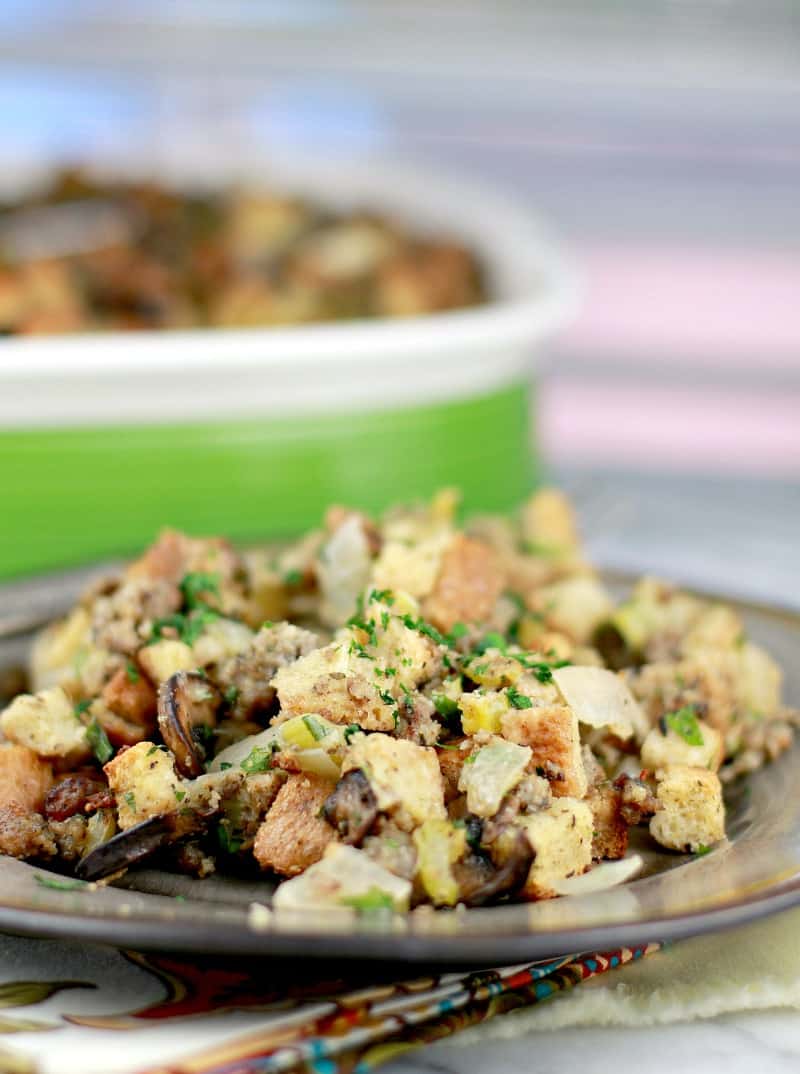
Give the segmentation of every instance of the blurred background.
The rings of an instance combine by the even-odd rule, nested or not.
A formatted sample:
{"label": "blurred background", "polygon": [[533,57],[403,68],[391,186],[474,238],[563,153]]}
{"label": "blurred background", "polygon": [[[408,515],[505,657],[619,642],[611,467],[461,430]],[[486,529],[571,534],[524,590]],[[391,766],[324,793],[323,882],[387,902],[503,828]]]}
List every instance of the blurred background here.
{"label": "blurred background", "polygon": [[800,604],[797,540],[800,506],[800,9],[792,0],[713,3],[647,0],[610,3],[493,1],[221,0],[5,0],[0,7],[0,108],[5,152],[17,161],[73,161],[98,155],[174,159],[213,147],[222,155],[304,149],[346,159],[399,159],[435,165],[494,186],[547,216],[566,242],[583,282],[580,312],[547,352],[538,393],[540,443],[550,473],[576,495],[594,556],[606,564],[656,570],[693,582]]}

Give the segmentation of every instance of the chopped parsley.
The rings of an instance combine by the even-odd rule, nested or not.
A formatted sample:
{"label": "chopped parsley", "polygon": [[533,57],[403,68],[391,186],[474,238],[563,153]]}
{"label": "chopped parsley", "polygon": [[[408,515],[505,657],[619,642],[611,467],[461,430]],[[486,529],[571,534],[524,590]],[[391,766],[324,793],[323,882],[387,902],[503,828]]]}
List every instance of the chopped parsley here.
{"label": "chopped parsley", "polygon": [[509,702],[514,709],[527,709],[532,707],[532,702],[530,698],[520,692],[513,686],[509,686],[505,692]]}
{"label": "chopped parsley", "polygon": [[352,737],[356,734],[361,732],[361,728],[358,724],[354,723],[347,726],[344,731],[344,737],[346,744],[350,744]]}
{"label": "chopped parsley", "polygon": [[273,742],[267,747],[254,747],[245,759],[242,761],[240,766],[242,770],[249,774],[254,774],[268,771],[272,766],[272,759],[273,755],[278,749],[278,744]]}
{"label": "chopped parsley", "polygon": [[447,639],[433,626],[420,618],[415,619],[412,615],[407,613],[399,617],[406,627],[432,639],[437,644],[447,646]]}
{"label": "chopped parsley", "polygon": [[499,632],[490,632],[483,637],[475,646],[472,655],[482,655],[489,649],[496,649],[505,654],[507,646],[505,638]]}
{"label": "chopped parsley", "polygon": [[190,572],[185,575],[179,584],[179,588],[183,596],[186,607],[191,610],[207,606],[206,601],[202,599],[204,593],[219,596],[219,583],[220,577],[218,573],[200,572]]}
{"label": "chopped parsley", "polygon": [[227,687],[224,693],[224,699],[229,706],[233,707],[237,702],[239,694],[239,687],[232,685]]}
{"label": "chopped parsley", "polygon": [[126,667],[126,674],[128,681],[134,684],[138,683],[140,679],[140,673],[134,664],[130,661],[128,661]]}
{"label": "chopped parsley", "polygon": [[88,710],[92,703],[91,699],[86,699],[75,704],[74,709],[74,713],[78,718]]}
{"label": "chopped parsley", "polygon": [[368,637],[368,644],[377,645],[376,623],[371,619],[365,619],[357,614],[347,619],[347,625],[355,628],[365,633]]}
{"label": "chopped parsley", "polygon": [[190,647],[196,642],[203,632],[206,626],[220,618],[219,614],[206,607],[199,607],[186,614],[178,613],[157,619],[153,621],[151,636],[147,644],[153,644],[163,639],[165,630],[173,630],[181,641]]}
{"label": "chopped parsley", "polygon": [[78,879],[64,879],[49,875],[34,873],[34,879],[36,883],[43,887],[59,891],[76,891],[86,889],[86,882]]}
{"label": "chopped parsley", "polygon": [[110,760],[114,753],[114,750],[105,731],[96,719],[93,719],[87,728],[86,732],[88,741],[97,760],[103,765]]}
{"label": "chopped parsley", "polygon": [[391,607],[394,605],[395,601],[394,595],[390,589],[384,589],[380,590],[376,589],[372,589],[369,595],[368,603],[377,602],[383,603]]}
{"label": "chopped parsley", "polygon": [[137,809],[136,803],[135,796],[133,791],[128,791],[122,796],[125,802],[130,810],[135,813]]}
{"label": "chopped parsley", "polygon": [[392,896],[376,887],[372,887],[363,894],[343,897],[340,901],[343,905],[351,907],[362,913],[380,912],[393,909],[394,906]]}
{"label": "chopped parsley", "polygon": [[186,791],[175,788],[174,791],[174,795],[177,801],[180,802],[185,798]]}
{"label": "chopped parsley", "polygon": [[710,853],[713,848],[704,844],[700,844],[695,852],[695,856],[699,857],[704,856]]}
{"label": "chopped parsley", "polygon": [[378,692],[381,699],[385,704],[391,705],[395,705],[395,700],[393,696],[390,692],[383,690],[378,689]]}
{"label": "chopped parsley", "polygon": [[224,771],[228,770],[232,768],[232,764],[229,762],[220,762],[219,767],[220,771]]}
{"label": "chopped parsley", "polygon": [[217,840],[221,849],[226,853],[232,855],[238,853],[244,842],[235,836],[230,829],[228,820],[224,820],[216,826],[216,832]]}
{"label": "chopped parsley", "polygon": [[302,572],[298,568],[293,568],[286,571],[283,576],[283,583],[288,586],[293,587],[299,586],[302,582],[303,578]]}
{"label": "chopped parsley", "polygon": [[662,732],[665,727],[672,730],[682,738],[690,746],[701,746],[705,744],[695,711],[691,706],[686,706],[676,711],[665,714],[662,720]]}
{"label": "chopped parsley", "polygon": [[443,694],[434,695],[433,700],[437,713],[447,719],[456,716],[460,711],[459,706],[456,701]]}

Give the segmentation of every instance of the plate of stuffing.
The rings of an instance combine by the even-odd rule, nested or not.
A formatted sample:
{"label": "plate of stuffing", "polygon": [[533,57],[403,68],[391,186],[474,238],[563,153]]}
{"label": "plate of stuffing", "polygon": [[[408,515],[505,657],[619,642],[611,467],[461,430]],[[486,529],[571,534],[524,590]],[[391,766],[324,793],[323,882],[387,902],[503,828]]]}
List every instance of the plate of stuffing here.
{"label": "plate of stuffing", "polygon": [[222,537],[201,538],[165,529],[137,560],[114,567],[8,583],[0,600],[0,731],[0,928],[30,935],[70,937],[138,948],[244,956],[481,965],[678,937],[735,924],[800,900],[800,818],[796,746],[800,618],[792,612],[687,592],[661,580],[602,574],[582,554],[571,506],[554,488],[537,491],[513,516],[460,517],[458,494],[447,488],[422,505],[391,509],[379,517],[334,505],[319,528],[291,543],[239,549]]}

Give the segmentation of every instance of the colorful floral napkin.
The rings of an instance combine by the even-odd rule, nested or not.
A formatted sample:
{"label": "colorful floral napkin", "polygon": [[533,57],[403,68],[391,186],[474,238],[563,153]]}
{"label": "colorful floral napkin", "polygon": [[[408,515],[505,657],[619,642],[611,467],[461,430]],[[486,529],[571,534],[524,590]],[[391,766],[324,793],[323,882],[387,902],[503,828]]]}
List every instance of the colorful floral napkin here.
{"label": "colorful floral napkin", "polygon": [[0,1074],[269,1074],[296,1070],[316,1074],[363,1074],[403,1052],[486,1022],[499,1014],[528,1007],[657,950],[657,945],[627,948],[466,974],[454,973],[373,984],[349,981],[294,980],[276,964],[181,961],[167,956],[124,953],[91,946],[2,936],[0,940],[0,1031],[8,1040],[0,1056]]}

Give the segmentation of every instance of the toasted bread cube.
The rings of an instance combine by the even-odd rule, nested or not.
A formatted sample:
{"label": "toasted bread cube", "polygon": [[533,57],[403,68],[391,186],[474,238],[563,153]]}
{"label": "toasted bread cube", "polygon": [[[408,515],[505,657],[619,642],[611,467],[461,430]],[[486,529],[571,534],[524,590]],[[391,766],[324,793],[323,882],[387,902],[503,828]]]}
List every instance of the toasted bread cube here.
{"label": "toasted bread cube", "polygon": [[658,808],[650,823],[650,831],[656,841],[667,848],[679,851],[695,851],[702,846],[712,845],[724,837],[725,812],[720,781],[716,774],[706,769],[681,765],[671,765],[656,773]]}
{"label": "toasted bread cube", "polygon": [[609,784],[604,784],[592,788],[586,800],[592,811],[593,819],[593,827],[592,856],[593,860],[615,860],[623,858],[627,850],[629,829],[621,812],[622,797],[621,792]]}
{"label": "toasted bread cube", "polygon": [[336,832],[321,814],[325,801],[335,788],[335,782],[307,773],[290,776],[280,789],[256,836],[253,853],[262,868],[269,868],[282,876],[295,876],[322,858],[327,846],[337,839]]}
{"label": "toasted bread cube", "polygon": [[572,798],[555,798],[548,808],[521,818],[518,823],[524,830],[535,853],[535,857],[521,894],[528,899],[554,898],[556,892],[553,886],[555,882],[583,873],[592,865],[592,835],[593,813],[588,803]]}
{"label": "toasted bread cube", "polygon": [[489,618],[505,584],[504,572],[494,551],[481,541],[458,534],[454,537],[444,553],[434,588],[423,604],[423,615],[442,631],[450,631],[456,623],[481,622]]}
{"label": "toasted bread cube", "polygon": [[75,677],[74,665],[76,658],[81,650],[85,650],[89,642],[91,620],[88,612],[84,607],[78,606],[63,620],[48,627],[37,636],[32,649],[30,661],[32,684],[37,691]]}
{"label": "toasted bread cube", "polygon": [[313,712],[337,724],[355,723],[367,730],[390,731],[395,727],[395,705],[383,700],[374,679],[372,662],[351,657],[345,644],[335,643],[316,650],[287,666],[280,668],[272,680],[280,701],[281,710],[279,721],[294,716]]}
{"label": "toasted bread cube", "polygon": [[157,698],[155,690],[147,678],[131,666],[117,671],[104,687],[101,696],[108,709],[125,720],[152,729],[155,723],[157,708]]}
{"label": "toasted bread cube", "polygon": [[444,791],[442,776],[435,750],[383,734],[355,735],[343,760],[342,769],[343,774],[353,769],[361,769],[368,780],[381,811],[393,814],[399,826],[409,830],[428,819],[445,818]]}
{"label": "toasted bread cube", "polygon": [[120,829],[127,829],[151,816],[175,811],[182,793],[182,784],[174,769],[172,753],[144,740],[118,754],[103,767],[117,802],[118,820]]}
{"label": "toasted bread cube", "polygon": [[537,767],[555,766],[563,775],[563,779],[554,779],[551,785],[552,793],[559,797],[584,798],[588,785],[582,753],[578,719],[568,706],[558,704],[518,710],[513,708],[501,718],[502,735],[510,741],[530,747],[532,751],[531,766]]}
{"label": "toasted bread cube", "polygon": [[553,555],[576,552],[580,544],[574,512],[570,502],[563,492],[554,488],[542,488],[528,499],[523,508],[521,519],[522,536],[525,542],[537,550],[544,550]]}
{"label": "toasted bread cube", "polygon": [[374,564],[372,574],[372,585],[379,590],[404,591],[419,600],[428,596],[433,590],[440,572],[444,553],[451,539],[451,534],[444,532],[422,539],[410,545],[400,540],[387,540]]}
{"label": "toasted bread cube", "polygon": [[153,644],[140,649],[137,655],[139,662],[152,682],[158,685],[165,681],[178,671],[187,671],[197,667],[198,662],[190,647],[183,642],[177,640],[165,638]]}
{"label": "toasted bread cube", "polygon": [[673,729],[660,722],[650,730],[641,747],[641,758],[643,767],[653,770],[664,768],[669,765],[681,765],[708,769],[714,771],[718,770],[722,762],[724,750],[722,737],[719,731],[702,721],[697,719],[696,724],[703,741],[701,745],[692,745]]}
{"label": "toasted bread cube", "polygon": [[41,757],[56,759],[75,765],[89,758],[91,751],[85,728],[78,718],[72,701],[60,686],[31,695],[20,695],[0,714],[0,726],[6,737],[17,744],[26,746]]}
{"label": "toasted bread cube", "polygon": [[0,743],[0,809],[15,807],[28,811],[41,811],[46,793],[53,784],[53,774],[51,765],[43,760],[32,750],[26,746],[10,743]]}
{"label": "toasted bread cube", "polygon": [[588,643],[592,638],[595,628],[613,613],[613,604],[607,590],[597,579],[587,575],[577,575],[553,583],[539,590],[536,602],[543,611],[547,625],[558,632],[562,632],[578,643]]}

